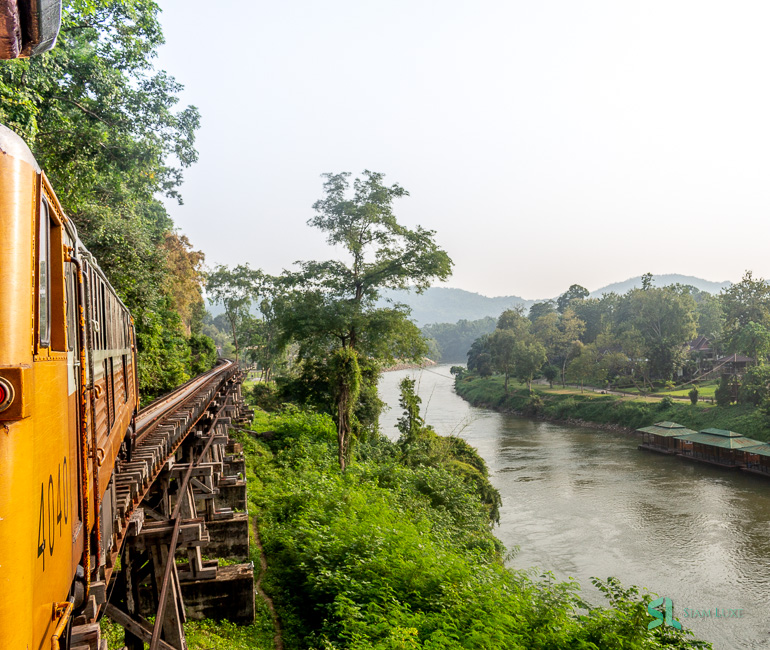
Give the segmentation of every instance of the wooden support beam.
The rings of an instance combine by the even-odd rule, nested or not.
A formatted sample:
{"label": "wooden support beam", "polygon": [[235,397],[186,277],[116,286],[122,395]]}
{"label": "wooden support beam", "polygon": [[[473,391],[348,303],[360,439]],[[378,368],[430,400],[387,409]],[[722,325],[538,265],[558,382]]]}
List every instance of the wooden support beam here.
{"label": "wooden support beam", "polygon": [[[149,643],[152,638],[152,631],[149,623],[140,617],[136,620],[110,603],[106,603],[104,610],[105,615],[140,639],[144,643]],[[162,650],[178,650],[178,649],[162,640],[159,640],[158,647]]]}

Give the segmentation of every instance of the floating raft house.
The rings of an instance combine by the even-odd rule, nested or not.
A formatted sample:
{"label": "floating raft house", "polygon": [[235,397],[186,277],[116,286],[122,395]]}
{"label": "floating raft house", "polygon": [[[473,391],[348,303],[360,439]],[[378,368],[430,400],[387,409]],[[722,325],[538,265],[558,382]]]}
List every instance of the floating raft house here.
{"label": "floating raft house", "polygon": [[636,430],[643,434],[643,441],[639,448],[646,449],[657,452],[673,454],[679,453],[679,446],[676,437],[685,435],[696,434],[697,432],[687,428],[680,424],[668,421],[664,421]]}

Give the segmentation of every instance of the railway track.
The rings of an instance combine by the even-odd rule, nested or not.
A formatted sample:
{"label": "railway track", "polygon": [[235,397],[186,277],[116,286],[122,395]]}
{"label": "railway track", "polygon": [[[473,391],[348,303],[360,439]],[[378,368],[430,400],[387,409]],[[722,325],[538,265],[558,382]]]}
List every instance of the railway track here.
{"label": "railway track", "polygon": [[[89,633],[93,642],[89,647],[102,650],[97,628],[94,636],[95,618],[101,610],[125,627],[136,639],[146,643],[154,641],[153,648],[184,647],[183,637],[170,644],[159,640],[161,626],[168,637],[166,613],[172,610],[170,625],[181,630],[179,610],[181,591],[173,560],[180,535],[197,546],[205,544],[208,538],[204,519],[197,516],[191,477],[219,472],[212,486],[222,479],[223,484],[233,480],[222,476],[222,461],[228,425],[250,414],[241,401],[239,387],[242,376],[233,362],[223,360],[216,368],[195,378],[141,410],[135,418],[136,430],[135,440],[130,457],[118,459],[113,476],[114,485],[113,518],[117,524],[107,557],[96,561],[104,565],[103,579],[91,585],[93,617],[74,621],[73,636],[86,641]],[[158,611],[156,618],[160,623],[154,631],[138,614],[138,610],[126,612],[109,603],[117,578],[125,579],[119,559],[129,538],[134,545],[140,537],[140,545],[165,544],[155,560],[155,577]],[[158,495],[157,481],[162,475],[165,487],[164,507],[160,509],[163,518],[158,521],[158,512],[149,507],[145,499],[151,494]],[[168,486],[170,479],[176,488],[173,512]],[[214,513],[215,517],[233,517],[228,507]],[[207,571],[201,563],[198,549],[197,571],[201,576]],[[177,606],[166,606],[167,599],[177,599]],[[195,558],[190,557],[191,572],[197,572],[192,566]],[[145,510],[153,514],[145,522]]]}
{"label": "railway track", "polygon": [[[116,468],[115,483],[117,514],[121,522],[112,558],[118,555],[130,527],[130,520],[136,509],[151,489],[161,470],[171,462],[178,448],[204,416],[210,415],[210,409],[220,390],[236,372],[235,363],[226,360],[214,369],[188,382],[169,394],[150,404],[138,413],[136,419],[137,429],[135,447],[129,459],[119,461]],[[109,562],[106,581],[110,579],[114,562]]]}

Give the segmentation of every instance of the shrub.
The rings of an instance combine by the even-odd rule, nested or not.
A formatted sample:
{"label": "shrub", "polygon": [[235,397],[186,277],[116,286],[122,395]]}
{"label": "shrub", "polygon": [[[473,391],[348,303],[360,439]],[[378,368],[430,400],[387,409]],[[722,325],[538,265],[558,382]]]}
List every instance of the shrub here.
{"label": "shrub", "polygon": [[728,378],[724,375],[720,381],[719,385],[715,391],[715,400],[718,406],[723,407],[729,406],[732,401],[732,393]]}
{"label": "shrub", "polygon": [[657,406],[657,410],[662,411],[670,408],[674,406],[674,402],[673,398],[669,396],[664,396],[660,401]]}
{"label": "shrub", "polygon": [[697,388],[698,387],[694,387],[689,391],[688,395],[692,405],[696,405],[698,401],[699,397],[699,392]]}

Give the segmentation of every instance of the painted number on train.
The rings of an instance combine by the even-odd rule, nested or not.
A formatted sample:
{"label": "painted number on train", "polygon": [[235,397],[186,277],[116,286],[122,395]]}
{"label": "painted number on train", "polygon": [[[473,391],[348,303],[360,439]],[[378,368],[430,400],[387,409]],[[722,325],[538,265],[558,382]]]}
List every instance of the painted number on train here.
{"label": "painted number on train", "polygon": [[55,474],[51,473],[46,481],[41,482],[39,513],[37,549],[38,558],[42,557],[44,571],[46,554],[53,556],[56,540],[61,537],[64,526],[68,524],[71,502],[71,488],[67,457],[65,456],[62,463],[58,465]]}

